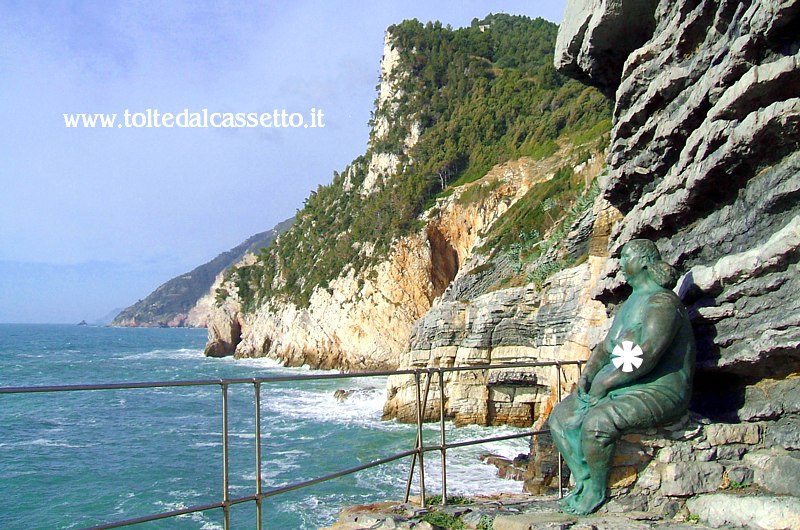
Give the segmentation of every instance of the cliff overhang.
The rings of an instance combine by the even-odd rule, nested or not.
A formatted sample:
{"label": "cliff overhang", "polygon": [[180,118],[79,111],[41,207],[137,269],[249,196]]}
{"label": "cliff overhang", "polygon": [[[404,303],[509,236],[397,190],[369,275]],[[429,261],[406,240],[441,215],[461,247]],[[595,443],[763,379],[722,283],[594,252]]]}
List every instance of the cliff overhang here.
{"label": "cliff overhang", "polygon": [[[628,440],[632,444],[619,453],[618,493],[608,509],[690,510],[716,525],[783,528],[797,526],[800,502],[788,476],[767,461],[783,461],[787,470],[797,470],[800,415],[793,393],[800,373],[800,303],[795,293],[800,289],[800,127],[800,2],[793,0],[663,0],[658,2],[572,0],[568,4],[555,61],[562,72],[600,87],[615,100],[614,120],[608,157],[609,173],[601,194],[624,215],[611,231],[608,262],[593,294],[611,310],[625,295],[616,255],[624,243],[639,236],[655,240],[665,259],[684,273],[677,289],[689,310],[698,344],[698,368],[689,424],[672,433],[640,433]],[[627,31],[642,36],[631,20],[619,27],[627,8],[643,9],[654,21],[649,37],[635,46]],[[766,516],[782,494],[781,502],[793,506],[776,519]],[[730,495],[732,489],[746,489],[752,496]]]}

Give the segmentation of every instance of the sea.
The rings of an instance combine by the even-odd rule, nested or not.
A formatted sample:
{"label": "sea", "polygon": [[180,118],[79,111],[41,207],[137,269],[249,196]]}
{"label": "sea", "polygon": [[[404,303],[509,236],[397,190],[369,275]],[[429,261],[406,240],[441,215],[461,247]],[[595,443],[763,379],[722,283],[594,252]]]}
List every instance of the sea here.
{"label": "sea", "polygon": [[[223,494],[222,413],[221,385],[103,390],[49,393],[0,394],[0,530],[15,530],[84,528],[152,514],[220,502]],[[216,359],[203,357],[206,330],[121,328],[66,325],[0,325],[0,388],[168,381],[217,381],[221,379],[279,376],[304,376],[320,373],[306,368],[287,368],[270,359]],[[386,393],[386,377],[266,382],[261,389],[262,484],[265,491],[368,463],[415,447],[416,426],[380,420]],[[316,529],[333,523],[342,507],[385,500],[402,500],[411,459],[404,459],[264,500],[262,525],[269,529]],[[528,450],[526,439],[520,439],[455,449],[447,451],[448,495],[465,495],[521,491],[521,483],[498,478],[496,468],[479,460],[484,452],[513,457]],[[229,386],[228,421],[230,435],[229,484],[231,498],[250,496],[256,492],[254,393],[253,384]],[[223,510],[216,509],[134,526],[145,529],[223,529]],[[447,442],[514,433],[512,427],[457,427],[447,424]],[[437,452],[425,454],[426,494],[441,493],[441,461]],[[230,527],[237,530],[257,527],[254,502],[232,506]],[[438,424],[429,424],[424,431],[426,445],[439,443]],[[349,397],[341,402],[334,395],[339,388],[348,391]],[[411,494],[419,493],[416,473]]]}

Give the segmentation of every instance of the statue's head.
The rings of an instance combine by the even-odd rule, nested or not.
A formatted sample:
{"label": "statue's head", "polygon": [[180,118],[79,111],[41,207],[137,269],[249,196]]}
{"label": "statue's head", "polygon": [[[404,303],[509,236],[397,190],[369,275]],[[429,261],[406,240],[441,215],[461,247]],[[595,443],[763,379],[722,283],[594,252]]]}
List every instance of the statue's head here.
{"label": "statue's head", "polygon": [[634,239],[624,245],[621,252],[620,263],[623,273],[628,280],[642,274],[646,274],[659,285],[667,289],[673,289],[677,280],[677,271],[670,265],[662,260],[657,247],[652,241],[645,239]]}

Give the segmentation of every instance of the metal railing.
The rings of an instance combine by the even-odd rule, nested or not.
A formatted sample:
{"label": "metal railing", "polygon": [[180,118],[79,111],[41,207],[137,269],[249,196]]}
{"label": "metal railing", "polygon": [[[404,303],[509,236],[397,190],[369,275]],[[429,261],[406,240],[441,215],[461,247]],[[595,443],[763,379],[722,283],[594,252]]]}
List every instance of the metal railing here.
{"label": "metal railing", "polygon": [[[575,365],[579,376],[583,361],[550,361],[447,367],[437,367],[403,370],[332,374],[317,374],[212,380],[119,383],[107,384],[19,387],[0,387],[0,395],[184,387],[219,386],[221,391],[222,405],[222,498],[219,502],[194,506],[96,525],[83,530],[97,530],[123,527],[218,509],[223,510],[223,525],[226,530],[230,528],[231,507],[252,502],[256,504],[256,529],[263,529],[263,501],[268,498],[331,480],[408,457],[412,458],[406,485],[404,503],[409,501],[415,466],[419,468],[419,500],[421,507],[425,507],[426,499],[424,456],[426,452],[439,452],[441,457],[442,504],[447,504],[447,478],[446,455],[449,449],[526,437],[547,433],[549,429],[532,430],[514,434],[447,443],[445,431],[445,387],[444,374],[448,372],[501,370],[506,369],[554,367],[556,371],[557,400],[562,401],[562,370],[564,366]],[[317,380],[379,377],[393,375],[413,375],[415,388],[416,426],[415,448],[313,479],[264,490],[262,476],[261,387],[265,384]],[[252,385],[254,393],[255,469],[256,482],[254,495],[230,498],[229,463],[228,390],[231,385]],[[435,373],[438,377],[440,441],[438,445],[424,445],[423,428],[430,388]],[[558,492],[561,497],[562,463],[559,457],[558,470]],[[427,375],[424,392],[422,388],[422,377]]]}

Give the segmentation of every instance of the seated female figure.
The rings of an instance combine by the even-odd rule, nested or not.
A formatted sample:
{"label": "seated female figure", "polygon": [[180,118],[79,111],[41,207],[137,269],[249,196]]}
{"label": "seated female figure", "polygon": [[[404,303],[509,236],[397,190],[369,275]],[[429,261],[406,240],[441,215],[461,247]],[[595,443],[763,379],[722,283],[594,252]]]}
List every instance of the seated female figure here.
{"label": "seated female figure", "polygon": [[[685,308],[678,297],[671,291],[676,279],[674,268],[662,261],[654,242],[642,239],[631,241],[622,247],[620,267],[633,292],[619,310],[604,341],[594,349],[579,380],[576,391],[557,405],[550,417],[549,422],[555,443],[572,473],[576,487],[561,502],[562,510],[576,514],[587,514],[597,509],[606,499],[608,478],[616,442],[625,431],[662,425],[679,419],[686,411],[690,399],[696,352],[694,337]],[[631,349],[637,354],[633,359]]]}

